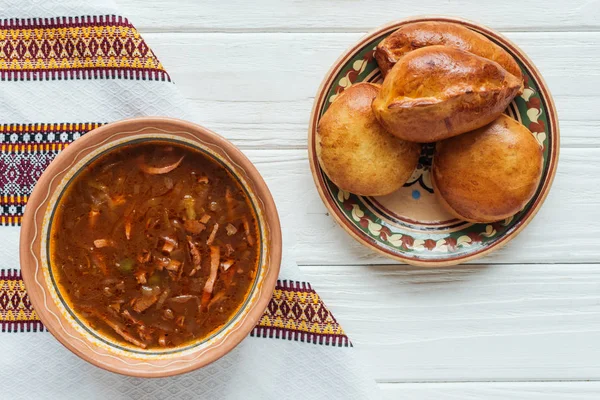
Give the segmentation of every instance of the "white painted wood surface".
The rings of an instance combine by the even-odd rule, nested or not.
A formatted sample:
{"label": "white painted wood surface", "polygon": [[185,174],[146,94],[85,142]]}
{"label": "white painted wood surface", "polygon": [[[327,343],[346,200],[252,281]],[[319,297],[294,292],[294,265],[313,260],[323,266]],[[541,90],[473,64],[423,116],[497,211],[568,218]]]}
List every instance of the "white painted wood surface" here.
{"label": "white painted wood surface", "polygon": [[478,400],[484,399],[495,400],[578,400],[597,399],[600,392],[600,384],[596,382],[479,382],[475,383],[446,383],[424,384],[418,383],[396,384],[380,384],[385,399],[421,399]]}
{"label": "white painted wood surface", "polygon": [[[285,242],[303,270],[350,335],[365,367],[375,375],[386,399],[600,399],[600,112],[600,0],[475,1],[471,2],[428,0],[413,2],[322,0],[201,1],[191,0],[119,0],[122,12],[140,29],[184,94],[197,109],[198,121],[235,142],[254,161],[271,188],[281,214]],[[561,157],[555,184],[543,208],[529,227],[505,249],[472,265],[441,269],[421,269],[397,264],[361,247],[336,226],[318,197],[308,167],[306,147],[307,125],[314,94],[333,61],[365,32],[383,23],[417,14],[441,14],[467,17],[500,30],[524,49],[540,69],[555,97],[561,125]]]}

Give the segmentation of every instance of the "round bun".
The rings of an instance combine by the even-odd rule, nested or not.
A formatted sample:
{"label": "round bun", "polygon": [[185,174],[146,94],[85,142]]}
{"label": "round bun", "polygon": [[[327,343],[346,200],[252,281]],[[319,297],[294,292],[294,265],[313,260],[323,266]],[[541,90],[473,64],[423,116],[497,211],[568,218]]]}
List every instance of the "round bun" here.
{"label": "round bun", "polygon": [[358,83],[343,91],[330,106],[319,122],[316,138],[316,152],[321,166],[327,175],[339,188],[359,195],[370,196],[386,195],[399,189],[409,178],[417,165],[420,151],[420,144],[403,141],[388,133],[378,122],[372,110],[371,103],[380,91],[379,85],[368,83]]}
{"label": "round bun", "polygon": [[432,179],[435,193],[440,201],[449,211],[460,219],[480,223],[497,221],[513,215],[522,210],[534,195],[542,175],[543,163],[542,148],[529,130],[517,121],[505,115],[501,115],[498,119],[479,129],[439,142],[436,147],[432,170]]}

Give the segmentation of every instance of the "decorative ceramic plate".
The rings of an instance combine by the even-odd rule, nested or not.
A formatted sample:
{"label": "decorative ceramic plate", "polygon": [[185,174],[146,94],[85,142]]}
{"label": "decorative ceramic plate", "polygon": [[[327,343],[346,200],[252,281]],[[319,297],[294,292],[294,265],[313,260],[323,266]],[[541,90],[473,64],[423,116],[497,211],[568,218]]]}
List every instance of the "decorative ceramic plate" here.
{"label": "decorative ceramic plate", "polygon": [[[458,264],[487,254],[500,247],[518,234],[537,213],[548,193],[555,174],[559,151],[559,130],[556,111],[551,95],[540,73],[527,56],[517,46],[501,35],[486,27],[460,19],[444,17],[418,17],[388,24],[367,35],[338,59],[326,76],[316,96],[309,126],[309,157],[312,173],[321,198],[337,222],[357,240],[368,247],[396,260],[420,266],[438,266]],[[382,77],[374,57],[374,50],[378,43],[404,24],[428,20],[459,23],[484,35],[510,53],[518,61],[524,76],[525,86],[524,93],[513,101],[505,112],[529,128],[543,147],[544,167],[541,181],[533,198],[522,211],[510,218],[489,224],[475,224],[456,219],[446,212],[435,198],[430,176],[430,171],[435,144],[423,144],[418,166],[409,180],[401,189],[389,195],[378,197],[363,197],[341,190],[330,181],[319,166],[315,146],[316,128],[321,117],[338,94],[357,82],[382,82]]]}

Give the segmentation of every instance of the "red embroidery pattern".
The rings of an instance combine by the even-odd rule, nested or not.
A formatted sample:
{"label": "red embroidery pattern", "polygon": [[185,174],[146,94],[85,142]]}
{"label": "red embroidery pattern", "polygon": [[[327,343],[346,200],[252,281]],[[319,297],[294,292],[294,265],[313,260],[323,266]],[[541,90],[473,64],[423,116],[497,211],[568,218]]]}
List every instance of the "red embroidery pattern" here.
{"label": "red embroidery pattern", "polygon": [[271,300],[261,319],[252,332],[251,336],[287,339],[317,344],[337,346],[351,346],[349,339],[334,317],[317,294],[308,283],[283,280],[278,282]]}
{"label": "red embroidery pattern", "polygon": [[21,278],[20,272],[13,270],[0,270],[0,327],[2,332],[22,331],[43,331],[44,328],[33,309],[25,290],[25,286]]}
{"label": "red embroidery pattern", "polygon": [[19,225],[29,196],[37,180],[56,155],[71,142],[91,130],[99,127],[103,123],[57,123],[49,124],[38,123],[34,124],[14,124],[0,125],[0,225]]}
{"label": "red embroidery pattern", "polygon": [[[257,337],[293,340],[316,344],[338,346],[352,346],[341,327],[316,293],[307,282],[284,281],[278,282],[271,300],[261,319],[250,335]],[[0,327],[3,332],[41,331],[45,330],[30,302],[20,272],[16,270],[0,270]]]}
{"label": "red embroidery pattern", "polygon": [[123,17],[108,15],[102,16],[14,19],[0,20],[0,80],[7,80],[99,79],[137,79],[170,81],[169,75],[135,28]]}

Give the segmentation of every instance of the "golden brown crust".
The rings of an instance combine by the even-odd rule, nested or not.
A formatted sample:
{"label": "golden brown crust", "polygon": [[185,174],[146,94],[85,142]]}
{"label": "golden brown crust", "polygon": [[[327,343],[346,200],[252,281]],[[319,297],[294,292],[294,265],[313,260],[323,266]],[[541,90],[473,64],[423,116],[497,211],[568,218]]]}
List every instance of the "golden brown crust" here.
{"label": "golden brown crust", "polygon": [[448,22],[425,21],[405,24],[377,45],[375,57],[384,77],[397,61],[405,54],[419,48],[435,45],[443,45],[463,50],[496,62],[522,82],[523,80],[521,69],[513,57],[505,50],[484,36],[460,24]]}
{"label": "golden brown crust", "polygon": [[380,123],[390,132],[402,139],[417,142],[433,142],[476,129],[489,123],[498,117],[517,94],[521,85],[519,80],[496,63],[464,51],[444,46],[429,46],[409,52],[397,62],[385,79],[380,92],[373,103],[373,109]]}
{"label": "golden brown crust", "polygon": [[376,119],[371,108],[372,101],[379,92],[379,85],[367,83],[358,83],[343,91],[330,106],[319,122],[316,138],[316,151],[321,166],[330,179],[341,189],[360,195],[372,196],[388,194],[400,188],[408,179],[417,165],[420,149],[420,145],[401,140],[386,132]]}
{"label": "golden brown crust", "polygon": [[439,142],[436,147],[432,170],[432,180],[435,192],[439,200],[451,213],[464,220],[475,222],[493,222],[509,217],[520,211],[530,201],[538,187],[542,173],[543,161],[542,148],[531,132],[525,126],[505,115],[501,115],[498,119],[486,126],[471,132]]}

